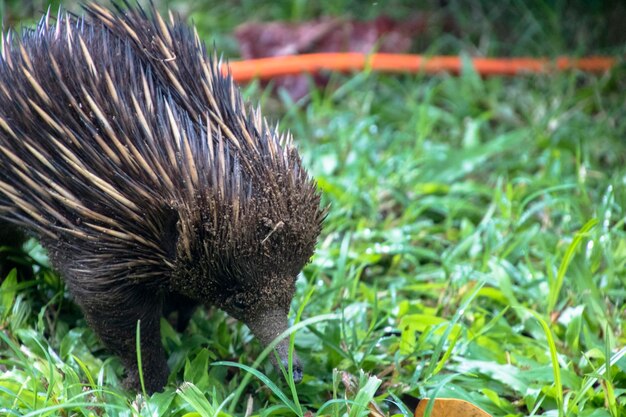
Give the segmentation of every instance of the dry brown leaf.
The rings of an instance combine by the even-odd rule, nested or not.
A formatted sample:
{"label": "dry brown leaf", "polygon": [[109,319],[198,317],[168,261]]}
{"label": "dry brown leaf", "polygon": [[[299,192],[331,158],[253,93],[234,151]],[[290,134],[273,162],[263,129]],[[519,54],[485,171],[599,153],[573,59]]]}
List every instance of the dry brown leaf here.
{"label": "dry brown leaf", "polygon": [[[491,417],[489,414],[471,403],[464,400],[438,398],[434,400],[434,405],[430,417]],[[428,399],[422,399],[415,410],[415,417],[423,417],[429,401]]]}
{"label": "dry brown leaf", "polygon": [[387,417],[384,413],[376,403],[372,402],[371,401],[368,405],[369,413],[368,417]]}

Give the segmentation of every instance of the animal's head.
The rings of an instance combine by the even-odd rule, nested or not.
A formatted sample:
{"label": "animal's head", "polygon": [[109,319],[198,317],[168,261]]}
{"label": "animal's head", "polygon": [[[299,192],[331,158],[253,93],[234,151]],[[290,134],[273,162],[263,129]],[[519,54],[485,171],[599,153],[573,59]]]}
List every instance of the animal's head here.
{"label": "animal's head", "polygon": [[[185,202],[178,223],[177,264],[186,277],[180,280],[191,294],[217,306],[247,325],[264,346],[268,344],[288,328],[287,317],[295,289],[295,278],[312,256],[325,212],[320,207],[320,198],[315,185],[301,166],[297,151],[287,143],[284,150],[278,142],[274,145],[278,154],[260,155],[245,149],[241,153],[234,149],[230,151],[218,173],[208,171],[207,175],[214,183],[207,187],[191,202]],[[283,339],[276,349],[282,363],[286,368],[288,355],[288,339]],[[294,356],[294,379],[300,379],[302,374],[299,360]]]}

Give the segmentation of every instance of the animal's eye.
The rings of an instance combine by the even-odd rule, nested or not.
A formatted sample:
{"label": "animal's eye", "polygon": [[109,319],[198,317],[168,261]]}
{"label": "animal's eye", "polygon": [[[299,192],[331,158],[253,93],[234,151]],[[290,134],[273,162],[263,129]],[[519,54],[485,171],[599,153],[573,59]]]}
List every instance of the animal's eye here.
{"label": "animal's eye", "polygon": [[245,296],[242,294],[237,294],[233,297],[232,304],[233,306],[238,309],[243,310],[247,307],[247,304],[245,300]]}

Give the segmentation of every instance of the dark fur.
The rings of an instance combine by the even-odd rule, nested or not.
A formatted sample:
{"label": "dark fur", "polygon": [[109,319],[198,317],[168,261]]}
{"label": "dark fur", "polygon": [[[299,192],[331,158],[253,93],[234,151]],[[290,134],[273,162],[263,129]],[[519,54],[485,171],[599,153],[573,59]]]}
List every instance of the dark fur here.
{"label": "dark fur", "polygon": [[[159,321],[162,311],[186,305],[179,315],[181,327],[189,319],[194,303],[217,306],[246,323],[265,345],[285,329],[296,275],[312,255],[323,217],[315,184],[309,179],[289,138],[270,128],[257,111],[248,111],[230,77],[221,75],[219,63],[208,56],[191,28],[174,20],[166,23],[153,11],[150,16],[141,9],[112,11],[95,5],[87,7],[84,19],[60,14],[56,23],[45,17],[35,30],[27,30],[17,39],[9,34],[2,43],[3,57],[0,61],[0,219],[38,235],[88,320],[105,344],[122,359],[128,371],[127,384],[139,388],[134,338],[137,321],[141,320],[143,373],[148,391],[161,390],[169,374],[160,340]],[[282,361],[286,362],[288,345],[285,341],[276,348]],[[296,358],[296,377],[302,374]]]}
{"label": "dark fur", "polygon": [[25,235],[20,229],[9,224],[0,223],[0,283],[13,269],[17,269],[18,277],[27,279],[32,277],[32,268],[17,261],[17,258],[25,257],[23,252],[22,254],[21,247],[26,239]]}

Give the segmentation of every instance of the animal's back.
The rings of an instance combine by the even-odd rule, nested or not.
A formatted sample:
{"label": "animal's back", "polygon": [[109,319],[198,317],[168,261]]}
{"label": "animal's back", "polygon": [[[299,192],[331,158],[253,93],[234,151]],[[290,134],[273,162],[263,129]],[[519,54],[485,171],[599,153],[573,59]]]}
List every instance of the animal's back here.
{"label": "animal's back", "polygon": [[[42,21],[36,29],[26,31],[18,41],[7,37],[3,43],[3,58],[0,62],[0,187],[0,212],[2,216],[29,229],[33,229],[44,238],[67,240],[86,240],[85,229],[93,229],[94,234],[102,233],[102,228],[113,228],[133,234],[133,224],[124,219],[136,219],[157,201],[164,198],[162,174],[172,176],[173,172],[156,173],[157,161],[169,138],[164,132],[171,122],[149,120],[161,116],[168,100],[155,93],[161,87],[156,84],[148,66],[135,51],[129,40],[114,35],[98,22],[61,16],[54,26]],[[177,112],[175,104],[169,103],[173,114]]]}
{"label": "animal's back", "polygon": [[[145,267],[145,275],[160,276],[169,249],[163,241],[174,221],[172,211],[176,205],[190,203],[201,189],[211,189],[226,198],[242,191],[235,188],[250,179],[250,175],[240,168],[240,159],[263,153],[265,144],[249,136],[256,128],[243,117],[244,111],[239,94],[230,79],[221,75],[218,64],[207,56],[203,46],[189,27],[173,21],[166,25],[156,13],[151,19],[141,9],[119,14],[94,5],[88,7],[85,19],[61,15],[54,22],[46,17],[35,29],[25,31],[18,40],[9,34],[2,42],[3,57],[0,65],[0,217],[33,231],[45,241],[53,256],[57,253],[61,270],[71,263],[68,248],[80,246],[80,253],[98,252],[97,263],[88,267],[98,269],[110,258],[110,265]],[[134,252],[139,246],[146,254],[140,265]],[[249,143],[242,143],[237,137],[250,139]]]}

